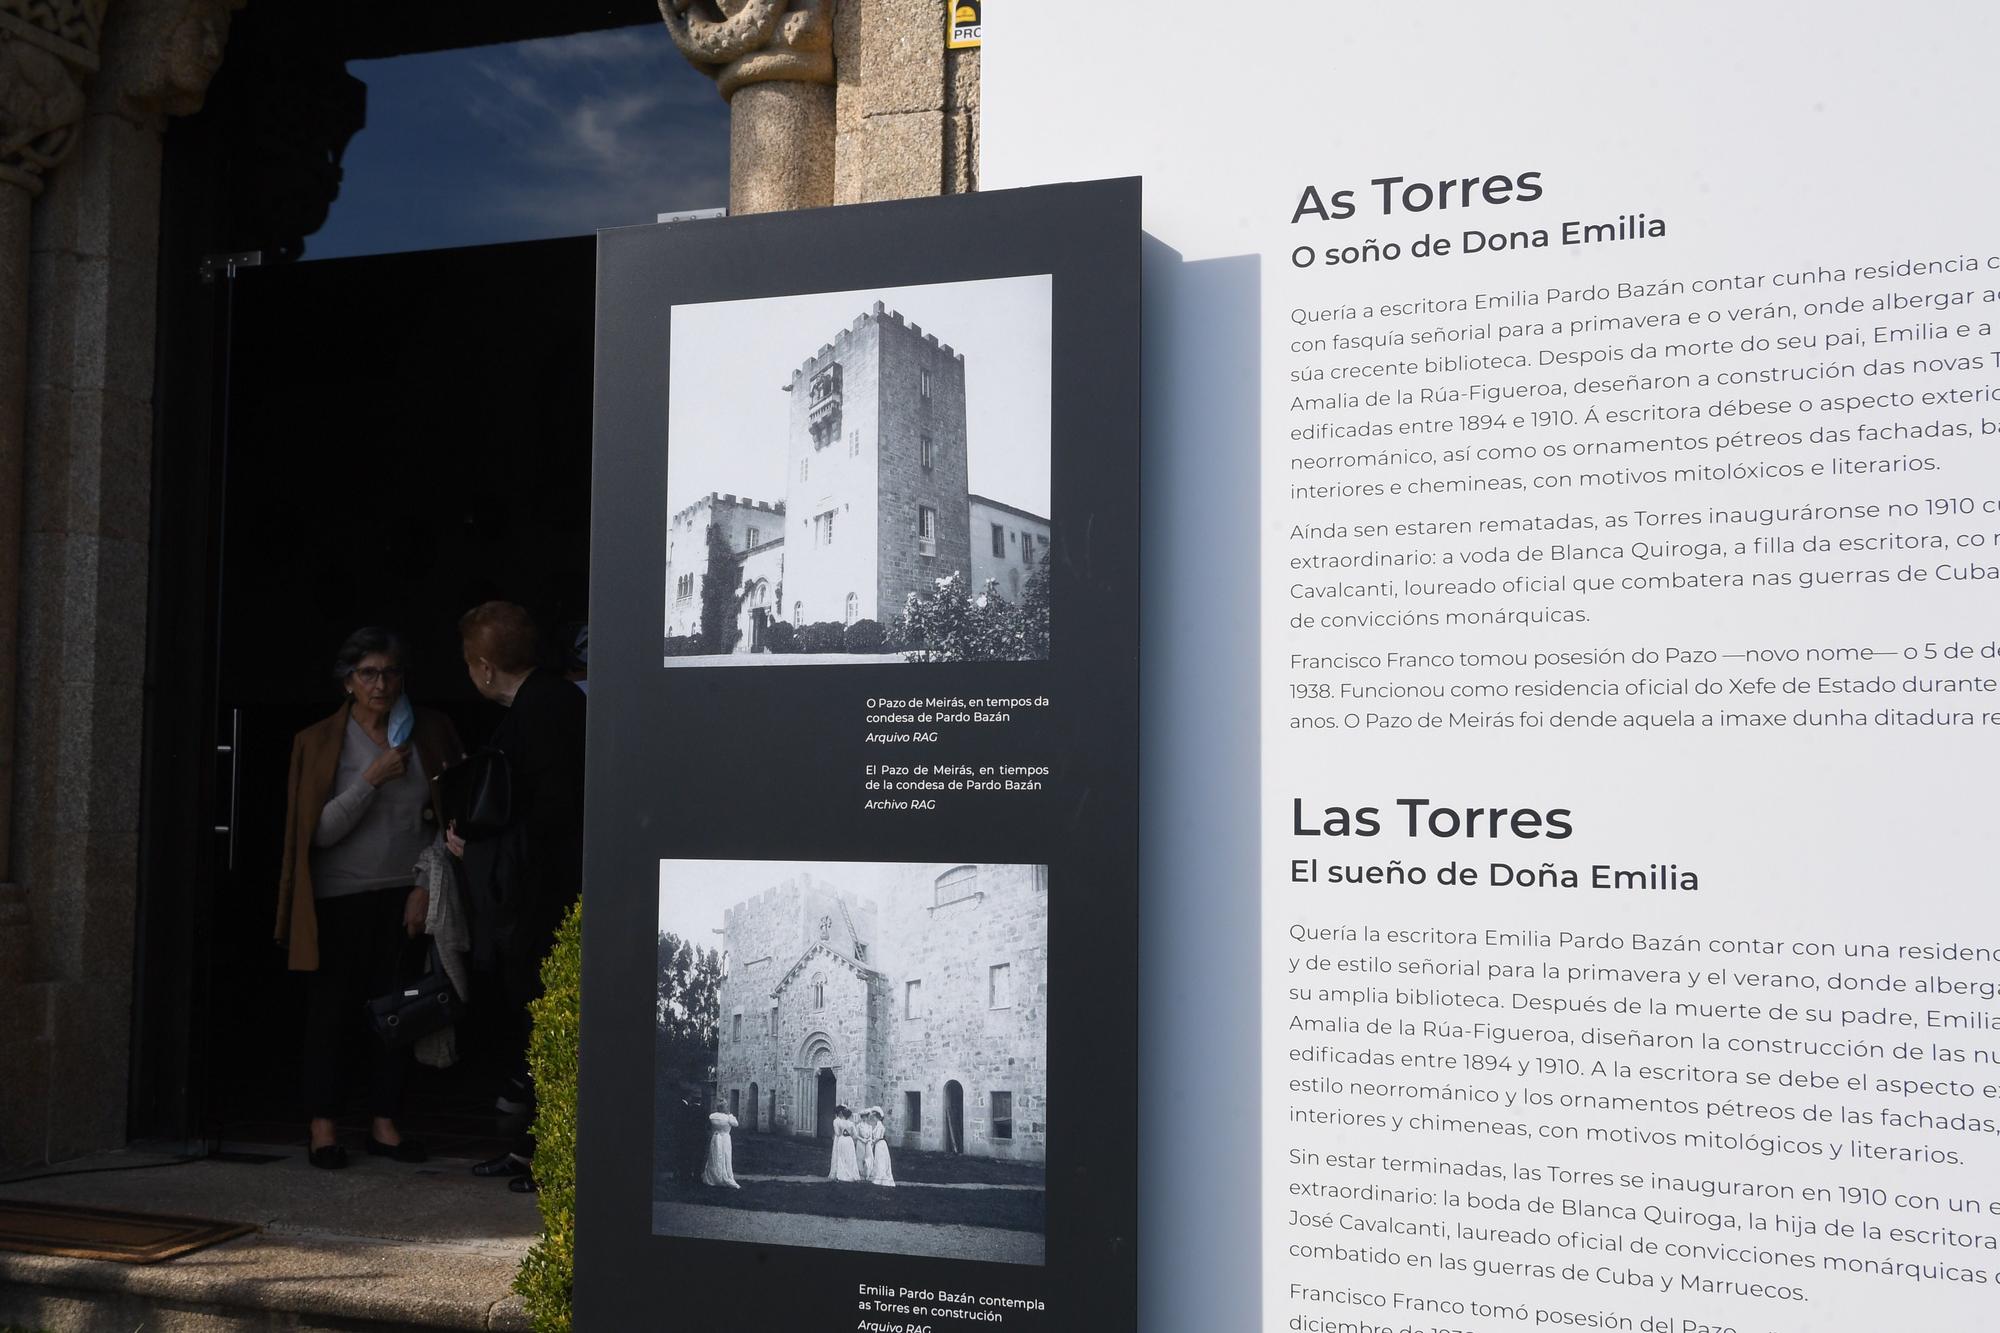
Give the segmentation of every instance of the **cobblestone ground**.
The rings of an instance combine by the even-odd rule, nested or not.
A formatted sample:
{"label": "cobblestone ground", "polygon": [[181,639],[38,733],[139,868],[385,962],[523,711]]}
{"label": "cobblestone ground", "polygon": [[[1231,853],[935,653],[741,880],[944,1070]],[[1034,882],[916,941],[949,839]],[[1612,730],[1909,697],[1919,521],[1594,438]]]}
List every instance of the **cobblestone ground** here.
{"label": "cobblestone ground", "polygon": [[654,1233],[770,1245],[787,1245],[994,1262],[1039,1265],[1044,1262],[1045,1242],[1040,1234],[963,1225],[895,1222],[715,1208],[679,1203],[654,1204]]}

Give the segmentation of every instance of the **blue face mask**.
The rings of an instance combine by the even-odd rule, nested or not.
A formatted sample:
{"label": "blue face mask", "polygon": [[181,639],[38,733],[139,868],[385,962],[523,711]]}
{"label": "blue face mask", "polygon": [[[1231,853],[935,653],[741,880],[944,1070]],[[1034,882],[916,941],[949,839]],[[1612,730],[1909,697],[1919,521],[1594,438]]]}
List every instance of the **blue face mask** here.
{"label": "blue face mask", "polygon": [[406,696],[400,696],[391,711],[387,726],[387,739],[392,748],[400,747],[408,741],[412,733],[414,724],[414,715],[412,706]]}

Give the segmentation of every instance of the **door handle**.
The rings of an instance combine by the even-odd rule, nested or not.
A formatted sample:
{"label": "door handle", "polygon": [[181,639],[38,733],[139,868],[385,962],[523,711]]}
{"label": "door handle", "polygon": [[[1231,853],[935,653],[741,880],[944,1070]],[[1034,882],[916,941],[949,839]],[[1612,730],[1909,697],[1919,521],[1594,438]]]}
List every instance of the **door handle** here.
{"label": "door handle", "polygon": [[236,832],[238,804],[238,782],[240,767],[241,724],[242,712],[241,708],[231,708],[230,713],[228,741],[216,744],[216,754],[228,756],[224,817],[226,822],[214,825],[214,834],[226,837],[225,868],[232,873],[235,868],[237,841]]}

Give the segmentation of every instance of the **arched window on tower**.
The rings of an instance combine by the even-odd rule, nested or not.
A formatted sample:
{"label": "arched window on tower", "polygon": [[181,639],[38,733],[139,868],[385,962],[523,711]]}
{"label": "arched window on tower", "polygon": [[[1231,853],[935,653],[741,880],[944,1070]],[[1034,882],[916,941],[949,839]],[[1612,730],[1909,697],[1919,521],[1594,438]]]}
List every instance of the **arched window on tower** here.
{"label": "arched window on tower", "polygon": [[803,628],[804,624],[803,609],[802,601],[795,601],[793,612],[793,622],[795,626]]}
{"label": "arched window on tower", "polygon": [[856,620],[858,613],[858,594],[851,592],[846,596],[844,611],[845,618],[844,623],[851,624]]}
{"label": "arched window on tower", "polygon": [[978,896],[978,871],[976,866],[962,865],[949,870],[937,877],[935,884],[934,907],[940,907]]}

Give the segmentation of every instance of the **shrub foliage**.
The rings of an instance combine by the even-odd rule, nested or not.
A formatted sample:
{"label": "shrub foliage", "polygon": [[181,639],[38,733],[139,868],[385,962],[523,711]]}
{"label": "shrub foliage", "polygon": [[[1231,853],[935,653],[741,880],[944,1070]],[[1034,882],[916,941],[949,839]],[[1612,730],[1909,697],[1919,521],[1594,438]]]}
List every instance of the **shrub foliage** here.
{"label": "shrub foliage", "polygon": [[797,632],[798,650],[804,653],[838,653],[844,651],[844,626],[838,622],[820,621],[807,624]]}
{"label": "shrub foliage", "polygon": [[1046,556],[1025,583],[1019,603],[1006,602],[992,582],[976,594],[969,591],[961,572],[937,581],[934,588],[909,595],[901,624],[901,636],[912,662],[960,662],[1010,660],[1046,660],[1049,652],[1049,576]]}
{"label": "shrub foliage", "polygon": [[861,618],[847,625],[844,632],[844,648],[847,653],[871,654],[882,652],[885,640],[885,632],[880,622],[867,618]]}
{"label": "shrub foliage", "polygon": [[741,557],[731,548],[720,524],[710,523],[706,532],[708,563],[700,585],[700,634],[707,654],[726,654],[733,651],[740,632],[737,621]]}
{"label": "shrub foliage", "polygon": [[535,1153],[532,1168],[545,1230],[525,1258],[514,1282],[538,1333],[569,1333],[574,1269],[577,1076],[580,1023],[580,903],[571,909],[542,968],[544,995],[530,1006],[533,1027],[528,1058],[536,1092]]}

